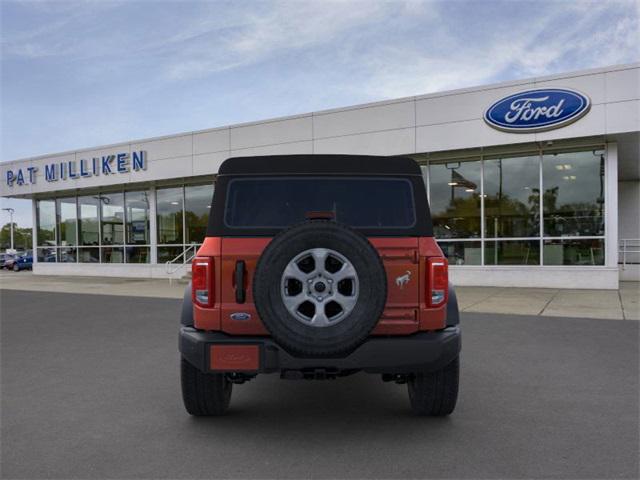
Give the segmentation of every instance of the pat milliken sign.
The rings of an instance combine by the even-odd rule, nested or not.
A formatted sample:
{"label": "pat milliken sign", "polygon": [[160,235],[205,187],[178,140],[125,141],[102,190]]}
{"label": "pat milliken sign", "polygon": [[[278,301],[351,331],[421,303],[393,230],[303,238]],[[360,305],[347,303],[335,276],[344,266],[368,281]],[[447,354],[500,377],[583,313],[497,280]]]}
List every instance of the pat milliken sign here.
{"label": "pat milliken sign", "polygon": [[575,90],[569,89],[551,88],[553,89],[534,89],[521,92],[502,98],[489,107],[484,114],[484,120],[491,127],[503,131],[515,133],[528,133],[544,131],[563,127],[579,119],[589,112],[591,104],[588,96]]}
{"label": "pat milliken sign", "polygon": [[116,153],[93,158],[50,163],[43,166],[43,171],[34,166],[7,170],[4,176],[6,183],[9,187],[35,184],[40,176],[46,181],[51,182],[70,179],[74,180],[90,177],[115,175],[146,170],[147,164],[147,156],[145,151],[135,151],[131,153]]}

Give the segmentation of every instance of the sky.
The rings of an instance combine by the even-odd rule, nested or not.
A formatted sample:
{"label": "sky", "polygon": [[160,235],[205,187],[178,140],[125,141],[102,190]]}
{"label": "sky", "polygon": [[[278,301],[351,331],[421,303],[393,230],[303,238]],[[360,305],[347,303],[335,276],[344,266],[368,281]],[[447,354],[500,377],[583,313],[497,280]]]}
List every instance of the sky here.
{"label": "sky", "polygon": [[[49,1],[1,0],[0,5],[1,26],[0,99],[0,161],[226,125],[355,104],[640,60],[640,0],[614,1],[402,1],[319,0],[315,1]],[[2,207],[14,207],[19,225],[31,226],[30,202],[2,199]],[[0,210],[0,225],[8,222],[8,213]]]}

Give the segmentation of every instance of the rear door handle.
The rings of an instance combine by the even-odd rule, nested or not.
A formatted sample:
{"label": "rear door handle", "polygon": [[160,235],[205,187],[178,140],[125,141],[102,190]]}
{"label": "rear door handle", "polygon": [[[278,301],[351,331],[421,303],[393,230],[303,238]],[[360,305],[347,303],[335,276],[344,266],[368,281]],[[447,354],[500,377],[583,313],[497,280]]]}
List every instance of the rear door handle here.
{"label": "rear door handle", "polygon": [[235,271],[235,280],[236,288],[235,295],[236,303],[240,304],[244,303],[246,299],[245,284],[244,277],[245,279],[245,262],[241,260],[236,262]]}

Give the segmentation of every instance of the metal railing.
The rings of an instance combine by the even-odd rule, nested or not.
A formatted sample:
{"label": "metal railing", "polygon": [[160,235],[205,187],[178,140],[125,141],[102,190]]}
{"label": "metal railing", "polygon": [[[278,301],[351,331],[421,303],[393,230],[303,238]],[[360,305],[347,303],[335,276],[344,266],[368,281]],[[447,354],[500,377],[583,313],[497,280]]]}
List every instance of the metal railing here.
{"label": "metal railing", "polygon": [[177,272],[185,267],[185,266],[190,265],[191,260],[195,257],[197,251],[198,245],[196,244],[191,244],[180,254],[173,259],[165,263],[166,267],[166,273],[171,276],[169,279],[171,284],[173,274],[174,275]]}
{"label": "metal railing", "polygon": [[[621,264],[624,270],[627,264],[635,264],[639,263],[640,255],[640,239],[636,238],[637,239],[619,239],[619,264]],[[630,257],[636,256],[635,255],[639,256],[634,260],[630,260]]]}

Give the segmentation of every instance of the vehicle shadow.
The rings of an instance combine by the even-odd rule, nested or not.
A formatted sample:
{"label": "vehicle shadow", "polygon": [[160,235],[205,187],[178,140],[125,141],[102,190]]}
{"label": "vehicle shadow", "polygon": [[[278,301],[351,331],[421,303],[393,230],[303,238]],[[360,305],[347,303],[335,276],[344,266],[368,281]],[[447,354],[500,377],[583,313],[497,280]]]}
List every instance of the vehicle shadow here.
{"label": "vehicle shadow", "polygon": [[406,385],[382,382],[380,376],[360,373],[348,377],[331,380],[280,380],[277,375],[263,375],[243,385],[235,385],[230,407],[226,415],[219,417],[209,417],[193,418],[192,426],[216,426],[216,432],[224,429],[224,424],[232,424],[234,428],[246,428],[260,430],[274,428],[280,430],[305,428],[326,431],[347,426],[368,431],[382,426],[405,429],[405,424],[447,425],[451,417],[436,418],[416,416],[411,412]]}

